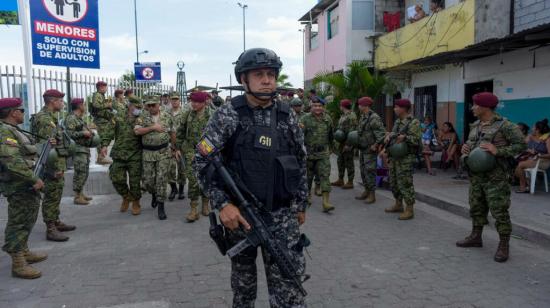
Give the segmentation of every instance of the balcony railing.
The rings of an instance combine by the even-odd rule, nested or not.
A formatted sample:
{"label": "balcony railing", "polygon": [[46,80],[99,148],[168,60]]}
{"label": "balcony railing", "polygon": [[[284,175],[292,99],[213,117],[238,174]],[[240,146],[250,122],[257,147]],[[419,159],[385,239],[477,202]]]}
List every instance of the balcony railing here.
{"label": "balcony railing", "polygon": [[377,41],[375,65],[379,69],[389,69],[398,67],[406,63],[419,59],[432,56],[444,52],[459,50],[473,44],[475,40],[475,4],[476,0],[467,0],[456,5],[431,15],[397,30],[379,37]]}

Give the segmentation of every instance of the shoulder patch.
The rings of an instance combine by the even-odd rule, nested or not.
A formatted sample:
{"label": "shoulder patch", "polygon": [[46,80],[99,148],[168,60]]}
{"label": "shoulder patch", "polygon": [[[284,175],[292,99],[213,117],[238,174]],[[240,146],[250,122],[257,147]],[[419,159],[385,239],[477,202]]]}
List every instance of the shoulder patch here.
{"label": "shoulder patch", "polygon": [[10,138],[6,138],[6,141],[5,139],[4,144],[11,146],[13,146],[17,147],[18,145],[18,141],[16,139]]}

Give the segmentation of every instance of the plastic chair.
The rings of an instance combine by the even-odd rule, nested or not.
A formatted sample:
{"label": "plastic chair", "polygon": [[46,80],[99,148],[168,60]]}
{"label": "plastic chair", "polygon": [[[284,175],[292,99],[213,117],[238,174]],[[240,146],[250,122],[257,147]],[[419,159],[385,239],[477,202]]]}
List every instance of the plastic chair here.
{"label": "plastic chair", "polygon": [[530,194],[534,194],[535,190],[535,186],[538,173],[540,173],[543,175],[545,187],[545,190],[548,194],[549,190],[548,179],[546,170],[539,169],[540,161],[540,159],[538,159],[536,164],[534,168],[529,168],[524,170],[526,175],[530,180]]}

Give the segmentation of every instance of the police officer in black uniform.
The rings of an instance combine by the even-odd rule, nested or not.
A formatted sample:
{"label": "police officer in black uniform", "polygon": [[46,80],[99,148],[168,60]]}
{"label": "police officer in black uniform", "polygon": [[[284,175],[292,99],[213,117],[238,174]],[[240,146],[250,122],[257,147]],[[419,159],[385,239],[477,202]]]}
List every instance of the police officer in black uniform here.
{"label": "police officer in black uniform", "polygon": [[[246,94],[233,98],[231,103],[220,106],[211,117],[202,139],[198,144],[194,164],[194,168],[203,190],[210,198],[212,207],[219,211],[220,220],[229,232],[228,236],[229,246],[235,245],[245,237],[243,231],[252,228],[242,215],[231,195],[227,193],[218,174],[209,173],[209,158],[218,155],[238,183],[249,190],[244,195],[254,195],[263,206],[259,211],[268,223],[278,242],[289,251],[300,276],[305,270],[305,262],[303,252],[296,248],[300,238],[299,225],[304,223],[307,204],[306,156],[303,143],[304,137],[294,113],[290,111],[289,105],[276,101],[276,81],[282,66],[280,59],[273,51],[261,48],[246,50],[238,59],[235,69],[236,78],[244,87]],[[233,307],[253,307],[256,298],[257,274],[256,262],[257,248],[248,248],[232,259],[231,283],[234,295]],[[305,298],[291,281],[283,276],[268,252],[262,249],[269,292],[269,299],[272,307],[305,307]]]}

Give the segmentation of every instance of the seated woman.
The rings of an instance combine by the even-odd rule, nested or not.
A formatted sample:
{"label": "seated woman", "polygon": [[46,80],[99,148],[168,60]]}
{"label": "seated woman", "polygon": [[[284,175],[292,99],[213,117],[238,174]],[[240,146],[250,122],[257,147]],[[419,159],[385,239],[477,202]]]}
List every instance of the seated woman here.
{"label": "seated woman", "polygon": [[430,146],[435,135],[436,125],[432,121],[431,116],[425,116],[424,121],[421,125],[423,150],[422,152],[427,168],[427,172],[431,175],[436,175],[432,168],[431,156],[433,152]]}
{"label": "seated woman", "polygon": [[460,158],[459,146],[460,142],[458,136],[452,123],[446,121],[443,125],[441,134],[439,136],[438,140],[441,145],[443,150],[442,161],[443,166],[449,165],[452,161],[456,170],[460,169],[459,168]]}
{"label": "seated woman", "polygon": [[415,10],[416,14],[411,18],[409,18],[409,21],[412,23],[416,22],[420,20],[425,17],[426,17],[426,13],[423,9],[421,4],[417,4],[416,6],[415,4]]}
{"label": "seated woman", "polygon": [[515,170],[515,174],[518,178],[520,183],[519,188],[516,192],[519,193],[529,193],[529,189],[527,187],[527,182],[525,173],[525,169],[531,168],[535,167],[536,163],[540,158],[539,168],[545,170],[550,167],[550,128],[548,123],[548,119],[545,119],[536,123],[532,133],[528,138],[528,150],[518,157],[519,163]]}

